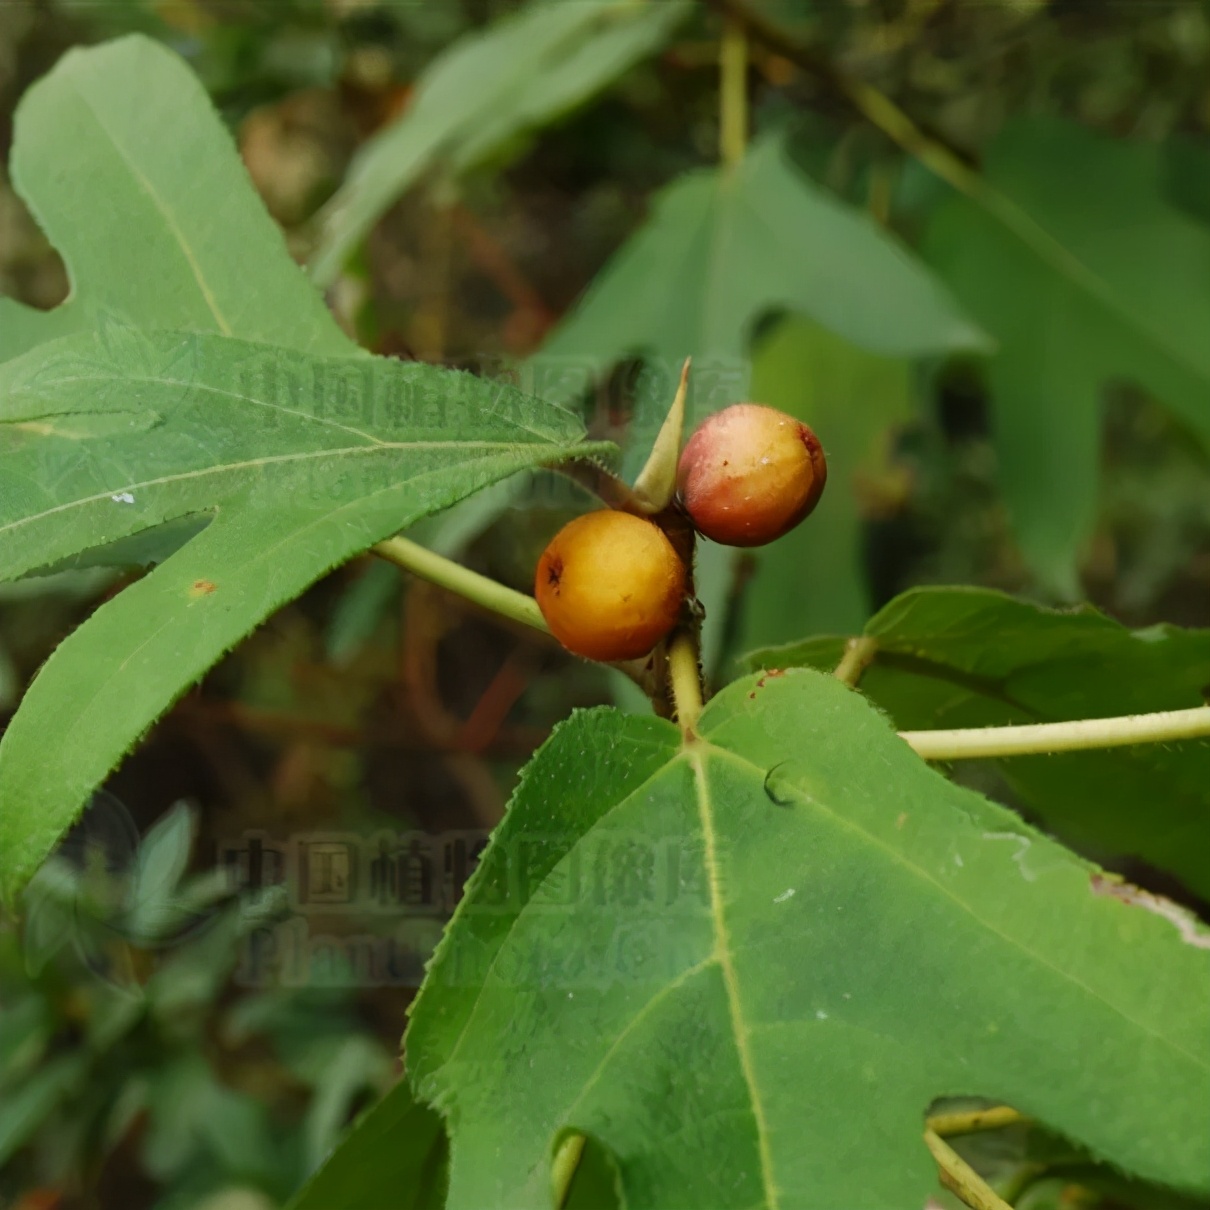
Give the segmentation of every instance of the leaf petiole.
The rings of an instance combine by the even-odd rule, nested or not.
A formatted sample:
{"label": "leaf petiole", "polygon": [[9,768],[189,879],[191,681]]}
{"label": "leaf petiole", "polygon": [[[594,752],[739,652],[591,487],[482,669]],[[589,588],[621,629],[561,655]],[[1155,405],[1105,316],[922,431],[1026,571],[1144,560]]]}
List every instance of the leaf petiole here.
{"label": "leaf petiole", "polygon": [[835,677],[851,687],[855,688],[865,670],[875,659],[878,647],[877,640],[870,636],[858,636],[848,640],[843,656],[833,672]]}
{"label": "leaf petiole", "polygon": [[1210,705],[1186,709],[1133,715],[1038,724],[995,726],[980,728],[900,732],[900,736],[924,759],[934,761],[1020,756],[1108,748],[1144,743],[1167,742],[1210,736]]}
{"label": "leaf petiole", "polygon": [[724,166],[733,167],[742,161],[747,140],[748,116],[747,93],[747,76],[748,60],[747,29],[741,21],[725,15],[720,52],[720,159]]}
{"label": "leaf petiole", "polygon": [[1010,1206],[1000,1198],[966,1162],[931,1129],[924,1132],[924,1139],[939,1167],[942,1184],[952,1191],[972,1210],[1011,1210]]}
{"label": "leaf petiole", "polygon": [[381,557],[431,582],[456,593],[479,605],[504,617],[531,627],[544,633],[550,632],[535,599],[471,570],[408,539],[397,536],[376,544],[372,550]]}
{"label": "leaf petiole", "polygon": [[552,1199],[555,1210],[561,1210],[565,1204],[570,1190],[571,1183],[583,1154],[586,1138],[583,1134],[574,1133],[567,1136],[560,1145],[552,1163]]}
{"label": "leaf petiole", "polygon": [[691,736],[703,709],[703,697],[698,649],[692,634],[687,631],[680,631],[674,635],[669,645],[668,662],[671,691],[677,721],[683,733],[687,738]]}
{"label": "leaf petiole", "polygon": [[1028,1119],[1018,1111],[1008,1106],[996,1106],[988,1109],[932,1115],[926,1121],[927,1128],[940,1137],[951,1137],[1025,1123]]}

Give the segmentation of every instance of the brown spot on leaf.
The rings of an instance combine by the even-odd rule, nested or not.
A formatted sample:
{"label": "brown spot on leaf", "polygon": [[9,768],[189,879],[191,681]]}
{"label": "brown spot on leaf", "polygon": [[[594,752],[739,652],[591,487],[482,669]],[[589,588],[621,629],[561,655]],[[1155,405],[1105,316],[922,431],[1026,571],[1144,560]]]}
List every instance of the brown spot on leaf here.
{"label": "brown spot on leaf", "polygon": [[785,676],[785,670],[779,669],[772,669],[765,671],[756,683],[756,688],[759,689],[764,687],[768,679]]}
{"label": "brown spot on leaf", "polygon": [[190,589],[190,595],[195,598],[211,594],[215,591],[217,586],[214,582],[204,579],[199,579],[193,583]]}

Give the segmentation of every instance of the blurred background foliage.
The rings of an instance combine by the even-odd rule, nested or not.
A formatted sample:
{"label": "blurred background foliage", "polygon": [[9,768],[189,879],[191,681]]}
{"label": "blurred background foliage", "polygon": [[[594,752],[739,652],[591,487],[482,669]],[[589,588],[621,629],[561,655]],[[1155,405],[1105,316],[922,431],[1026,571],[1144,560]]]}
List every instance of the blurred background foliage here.
{"label": "blurred background foliage", "polygon": [[[342,323],[374,352],[499,374],[582,407],[592,433],[620,441],[632,465],[684,354],[695,354],[697,413],[747,395],[800,415],[818,430],[829,456],[831,486],[811,523],[760,553],[704,548],[699,569],[710,675],[725,681],[745,651],[818,633],[851,633],[899,590],[922,583],[980,583],[1053,604],[1087,598],[1128,624],[1210,625],[1210,4],[1089,0],[622,0],[593,6],[558,0],[524,6],[492,0],[8,0],[0,6],[0,160],[7,160],[19,96],[69,48],[140,30],[176,49],[202,78],[295,257],[310,264]],[[614,699],[634,707],[625,683],[367,558],[329,577],[234,652],[171,712],[100,793],[59,861],[38,877],[22,924],[0,924],[0,1204],[28,1210],[105,1206],[258,1210],[283,1204],[358,1109],[390,1083],[411,983],[376,988],[336,963],[293,986],[239,977],[250,941],[289,906],[209,876],[231,840],[399,830],[475,834],[498,821],[519,766],[571,707]],[[420,540],[522,589],[548,536],[587,501],[563,482],[538,476],[499,487],[417,528]],[[52,647],[93,607],[142,572],[138,567],[67,572],[0,588],[0,724]],[[69,291],[62,264],[0,174],[0,292],[49,309]],[[719,39],[725,14],[752,19],[745,87],[753,138],[741,189],[719,165]],[[997,1158],[1030,1206],[1170,1204],[1036,1159],[1038,1140]],[[439,928],[426,918],[373,924],[420,964]],[[1152,883],[1206,914],[1206,905],[1158,870]]]}

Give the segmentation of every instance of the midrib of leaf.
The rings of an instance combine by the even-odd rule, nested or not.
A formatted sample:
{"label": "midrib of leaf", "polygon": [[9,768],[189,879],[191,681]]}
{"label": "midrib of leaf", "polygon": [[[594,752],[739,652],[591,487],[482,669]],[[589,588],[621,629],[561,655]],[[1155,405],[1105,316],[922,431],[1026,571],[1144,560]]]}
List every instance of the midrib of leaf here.
{"label": "midrib of leaf", "polygon": [[[1210,1074],[1210,1060],[1188,1051],[1174,1041],[1134,1018],[1066,970],[1051,963],[1045,956],[1029,948],[982,917],[927,870],[910,861],[880,838],[854,823],[846,814],[832,806],[801,794],[790,784],[784,788],[793,793],[806,805],[817,809],[831,820],[889,857],[892,862],[928,884],[952,902],[984,928],[1027,957],[1078,988],[1091,998],[1104,1005],[1133,1027],[1148,1035]],[[764,779],[768,771],[735,752],[704,741],[699,741],[718,755],[737,763],[760,779]]]}
{"label": "midrib of leaf", "polygon": [[[387,445],[383,439],[334,420],[297,409],[287,408],[270,400],[242,394],[236,391],[211,384],[188,381],[152,375],[91,373],[86,375],[66,376],[53,379],[51,385],[62,386],[71,384],[114,383],[127,387],[133,384],[171,388],[183,388],[261,407],[300,419],[306,422],[333,428],[364,439],[378,445]],[[47,413],[48,417],[62,413]]]}
{"label": "midrib of leaf", "polygon": [[[44,380],[41,386],[61,386],[71,384],[117,384],[127,389],[133,384],[171,388],[183,388],[193,392],[208,393],[238,402],[261,407],[295,417],[307,423],[330,427],[364,438],[368,441],[389,448],[392,444],[373,435],[331,419],[296,409],[288,408],[269,400],[210,383],[140,373],[136,371],[131,373],[112,373],[92,372]],[[560,439],[560,434],[544,432],[522,422],[510,420],[510,424],[542,442],[554,442]],[[41,419],[65,413],[51,412],[31,419]],[[0,424],[6,423],[0,415]],[[263,346],[271,349],[275,346]]]}
{"label": "midrib of leaf", "polygon": [[710,891],[711,911],[715,941],[714,955],[719,963],[727,997],[733,1037],[748,1093],[756,1128],[761,1167],[761,1178],[768,1210],[778,1210],[780,1199],[774,1176],[768,1126],[748,1042],[749,1031],[744,1017],[738,981],[734,968],[729,930],[724,910],[724,900],[720,878],[713,808],[701,750],[703,741],[694,740],[687,757],[693,769],[695,790],[704,841],[704,858]]}
{"label": "midrib of leaf", "polygon": [[73,81],[74,91],[114,151],[160,213],[182,252],[205,303],[213,315],[221,333],[226,336],[233,336],[233,331],[225,316],[220,309],[193,250],[186,239],[171,212],[150,181],[139,169],[97,111],[90,100]]}
{"label": "midrib of leaf", "polygon": [[[466,451],[479,450],[485,451],[516,450],[525,443],[503,441],[495,442],[447,441],[443,442],[383,442],[376,445],[329,449],[265,456],[260,458],[202,468],[143,481],[113,486],[103,492],[71,501],[0,526],[0,537],[24,526],[60,513],[109,499],[115,494],[171,484],[280,463],[299,462],[319,458],[353,457],[370,454],[378,455],[384,452],[453,448]],[[593,447],[585,446],[586,451],[591,452]]]}
{"label": "midrib of leaf", "polygon": [[[717,964],[723,979],[737,1052],[748,1089],[757,1136],[766,1199],[752,1210],[777,1210],[781,1202],[774,1180],[768,1129],[747,1042],[749,1032],[744,1022],[726,922],[718,868],[716,834],[709,793],[700,754],[704,741],[695,740],[693,750],[682,750],[604,812],[593,826],[598,826],[645,792],[654,781],[668,775],[678,764],[688,763],[692,769],[704,843],[704,857],[711,899],[711,913],[715,943],[710,958],[693,965],[659,989],[627,1022],[561,1116],[571,1124],[571,1115],[608,1067],[609,1061],[625,1041],[652,1011],[697,975]],[[505,942],[528,916],[535,901],[532,897],[518,912],[492,958],[479,988],[486,988],[505,948]],[[453,1065],[470,1031],[479,1003],[478,994],[442,1067]],[[570,846],[566,858],[582,843],[583,835]]]}

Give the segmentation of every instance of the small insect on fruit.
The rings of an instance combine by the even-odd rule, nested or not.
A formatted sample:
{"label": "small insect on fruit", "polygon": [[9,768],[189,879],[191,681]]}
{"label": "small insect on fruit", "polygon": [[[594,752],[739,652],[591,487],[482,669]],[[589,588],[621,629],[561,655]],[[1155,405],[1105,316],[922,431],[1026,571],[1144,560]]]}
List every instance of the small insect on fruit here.
{"label": "small insect on fruit", "polygon": [[754,403],[740,403],[726,408],[705,420],[687,442],[679,460],[677,481],[681,498],[699,533],[721,544],[744,547],[759,546],[778,538],[800,523],[815,507],[826,483],[826,461],[819,440],[807,425],[775,409]]}
{"label": "small insect on fruit", "polygon": [[650,520],[607,508],[576,518],[558,532],[540,558],[535,579],[535,598],[553,634],[569,651],[588,658],[608,662],[645,656],[677,623],[686,588],[686,568],[664,532]]}

